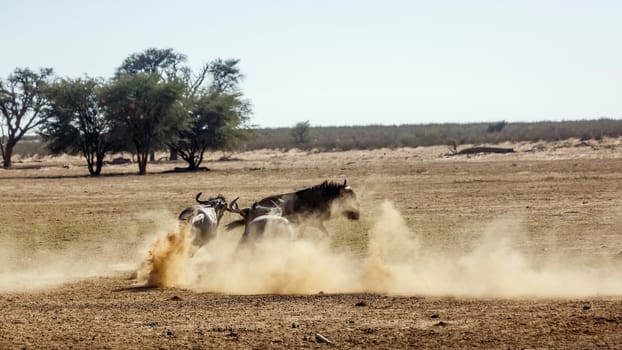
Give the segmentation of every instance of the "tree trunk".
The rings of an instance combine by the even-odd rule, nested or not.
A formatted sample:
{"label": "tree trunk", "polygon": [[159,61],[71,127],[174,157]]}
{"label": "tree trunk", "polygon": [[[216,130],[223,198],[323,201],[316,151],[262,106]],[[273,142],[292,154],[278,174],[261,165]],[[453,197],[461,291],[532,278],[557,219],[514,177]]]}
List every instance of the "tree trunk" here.
{"label": "tree trunk", "polygon": [[98,156],[96,160],[96,166],[94,174],[91,175],[95,176],[99,176],[100,175],[103,164],[104,156],[102,155],[100,156]]}
{"label": "tree trunk", "polygon": [[139,175],[145,175],[146,173],[147,162],[149,157],[149,152],[138,152],[137,154],[139,170]]}
{"label": "tree trunk", "polygon": [[199,165],[197,157],[195,156],[195,152],[193,151],[194,152],[190,152],[187,157],[182,157],[188,164],[188,168],[186,168],[190,171],[194,171],[198,169]]}
{"label": "tree trunk", "polygon": [[188,160],[189,167],[188,165],[188,170],[193,171],[197,170],[198,166],[194,160],[194,158],[190,160]]}
{"label": "tree trunk", "polygon": [[14,147],[16,143],[9,140],[6,145],[4,155],[3,164],[3,168],[7,169],[11,167],[12,163],[12,156]]}
{"label": "tree trunk", "polygon": [[88,159],[87,158],[88,169],[91,176],[99,176],[101,172],[101,170],[103,163],[103,155],[95,155],[95,156]]}
{"label": "tree trunk", "polygon": [[95,171],[94,172],[93,164],[91,160],[87,158],[87,167],[90,175],[93,176]]}
{"label": "tree trunk", "polygon": [[93,176],[95,171],[94,168],[94,158],[95,160],[94,154],[88,151],[88,148],[83,146],[83,156],[85,157],[87,164],[87,168],[89,172],[90,175]]}
{"label": "tree trunk", "polygon": [[170,149],[169,160],[173,161],[177,161],[178,159],[178,155],[176,151],[172,149]]}

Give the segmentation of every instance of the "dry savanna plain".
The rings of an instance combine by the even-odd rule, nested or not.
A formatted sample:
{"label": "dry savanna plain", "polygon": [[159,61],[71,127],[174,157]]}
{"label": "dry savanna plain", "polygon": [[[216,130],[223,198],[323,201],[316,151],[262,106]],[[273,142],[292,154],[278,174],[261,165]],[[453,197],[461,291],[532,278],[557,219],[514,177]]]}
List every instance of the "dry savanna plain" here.
{"label": "dry savanna plain", "polygon": [[[136,164],[105,165],[102,177],[91,178],[79,157],[17,158],[14,169],[0,172],[0,348],[106,348],[111,349],[168,348],[385,348],[622,348],[622,139],[508,144],[516,153],[445,156],[448,147],[437,147],[318,153],[293,150],[285,152],[269,150],[237,153],[225,161],[217,154],[208,155],[207,171],[192,173],[170,172],[184,163],[164,162],[149,164],[147,176],[136,176]],[[193,204],[198,191],[210,196],[222,194],[229,200],[238,197],[241,208],[264,196],[301,189],[328,180],[341,182],[346,179],[357,195],[362,215],[357,222],[338,216],[327,222],[328,236],[311,227],[295,240],[267,237],[250,250],[236,249],[241,229],[228,232],[221,227],[216,238],[193,254],[187,254],[187,234],[175,220],[182,209]],[[235,214],[225,213],[222,224],[235,220]]]}

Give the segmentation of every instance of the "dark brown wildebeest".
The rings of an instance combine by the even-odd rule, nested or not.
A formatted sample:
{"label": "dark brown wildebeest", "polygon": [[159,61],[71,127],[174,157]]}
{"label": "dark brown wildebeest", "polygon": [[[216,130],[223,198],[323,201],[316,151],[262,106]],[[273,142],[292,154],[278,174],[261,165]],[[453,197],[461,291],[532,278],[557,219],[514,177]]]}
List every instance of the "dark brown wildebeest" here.
{"label": "dark brown wildebeest", "polygon": [[218,225],[227,207],[226,199],[221,195],[205,200],[200,200],[201,192],[196,195],[195,200],[200,204],[184,209],[179,215],[178,220],[191,224],[192,242],[193,246],[198,249],[215,237]]}
{"label": "dark brown wildebeest", "polygon": [[301,225],[303,230],[305,224],[314,227],[327,234],[329,234],[323,223],[331,218],[332,214],[340,214],[351,220],[358,220],[360,216],[359,203],[353,190],[344,179],[343,184],[326,181],[318,185],[310,187],[294,192],[270,196],[262,199],[255,204],[261,207],[278,207],[281,211],[281,216],[289,220],[290,223]]}
{"label": "dark brown wildebeest", "polygon": [[232,222],[226,226],[228,231],[238,227],[244,225],[244,231],[240,240],[239,244],[243,244],[261,239],[265,233],[269,233],[274,236],[289,239],[294,239],[294,234],[288,220],[281,215],[281,209],[275,204],[269,207],[262,206],[255,203],[249,208],[240,209],[237,203],[238,197],[231,202],[227,208],[228,211],[239,214],[243,218]]}

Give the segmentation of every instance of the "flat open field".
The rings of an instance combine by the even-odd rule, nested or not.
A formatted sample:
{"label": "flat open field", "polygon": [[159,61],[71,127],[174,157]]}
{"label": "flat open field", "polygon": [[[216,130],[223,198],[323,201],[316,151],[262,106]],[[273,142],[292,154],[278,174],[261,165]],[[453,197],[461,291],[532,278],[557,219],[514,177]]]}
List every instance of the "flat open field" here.
{"label": "flat open field", "polygon": [[[220,161],[215,153],[206,164],[212,171],[195,173],[168,173],[181,163],[149,164],[147,176],[135,176],[136,164],[105,166],[102,178],[89,178],[79,158],[24,159],[12,169],[0,171],[0,348],[257,348],[330,348],[315,335],[320,333],[338,348],[622,348],[622,139],[607,139],[601,142],[565,141],[553,144],[511,144],[519,153],[445,157],[446,147],[326,153],[261,151],[236,154],[234,160]],[[229,200],[239,196],[243,207],[264,196],[296,190],[328,180],[341,181],[346,179],[359,198],[362,216],[358,222],[339,217],[328,222],[329,238],[310,228],[300,240],[263,242],[250,254],[237,254],[236,243],[241,231],[224,232],[191,257],[174,255],[162,287],[144,287],[147,253],[158,239],[177,232],[176,214],[193,203],[196,192],[225,195]],[[224,224],[236,218],[226,213]]]}

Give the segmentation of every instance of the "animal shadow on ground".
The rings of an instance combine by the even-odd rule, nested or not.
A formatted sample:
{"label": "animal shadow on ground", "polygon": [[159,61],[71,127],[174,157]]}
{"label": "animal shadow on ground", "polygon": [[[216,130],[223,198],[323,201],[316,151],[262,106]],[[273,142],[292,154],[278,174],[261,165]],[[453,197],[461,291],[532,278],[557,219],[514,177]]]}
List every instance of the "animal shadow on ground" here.
{"label": "animal shadow on ground", "polygon": [[148,286],[136,286],[128,287],[113,289],[112,292],[130,292],[135,293],[146,292],[160,288],[156,286],[152,286],[146,285]]}

